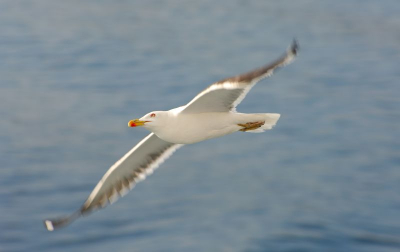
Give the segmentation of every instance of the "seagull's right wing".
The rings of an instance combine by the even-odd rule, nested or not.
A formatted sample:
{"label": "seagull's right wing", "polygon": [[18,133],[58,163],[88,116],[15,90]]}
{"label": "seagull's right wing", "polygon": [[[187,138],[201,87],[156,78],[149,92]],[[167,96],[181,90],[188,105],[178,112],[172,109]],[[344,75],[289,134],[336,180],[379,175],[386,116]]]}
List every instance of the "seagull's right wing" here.
{"label": "seagull's right wing", "polygon": [[249,72],[219,81],[211,85],[190,101],[183,109],[181,113],[195,113],[218,112],[228,112],[234,110],[239,103],[243,100],[246,95],[255,84],[262,79],[272,75],[275,70],[292,62],[297,55],[298,45],[294,40],[292,44],[284,55],[271,63]]}
{"label": "seagull's right wing", "polygon": [[163,161],[173,154],[183,144],[175,144],[167,142],[159,138],[153,133],[151,133],[126,154],[109,169],[98,183],[80,210],[69,216],[50,220],[45,220],[45,226],[50,231],[68,224],[80,216],[90,213],[94,210],[105,207],[108,203],[112,203],[132,189],[136,183],[144,179],[148,175],[152,173],[154,169],[158,167]]}

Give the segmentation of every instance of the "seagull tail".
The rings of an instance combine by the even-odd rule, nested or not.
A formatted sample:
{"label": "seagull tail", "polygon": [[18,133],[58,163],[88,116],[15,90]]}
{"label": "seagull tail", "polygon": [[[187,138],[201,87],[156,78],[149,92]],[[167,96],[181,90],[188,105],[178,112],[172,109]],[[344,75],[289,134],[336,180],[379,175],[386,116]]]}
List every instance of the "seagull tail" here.
{"label": "seagull tail", "polygon": [[52,219],[46,219],[44,222],[44,224],[47,230],[49,231],[53,231],[60,228],[65,226],[69,224],[78,218],[82,215],[81,211],[77,211],[69,216]]}
{"label": "seagull tail", "polygon": [[260,119],[265,122],[264,123],[261,127],[251,130],[246,131],[246,132],[251,133],[261,133],[267,130],[271,130],[276,124],[280,117],[280,114],[274,113],[267,113],[263,114],[256,114],[256,116],[261,117]]}

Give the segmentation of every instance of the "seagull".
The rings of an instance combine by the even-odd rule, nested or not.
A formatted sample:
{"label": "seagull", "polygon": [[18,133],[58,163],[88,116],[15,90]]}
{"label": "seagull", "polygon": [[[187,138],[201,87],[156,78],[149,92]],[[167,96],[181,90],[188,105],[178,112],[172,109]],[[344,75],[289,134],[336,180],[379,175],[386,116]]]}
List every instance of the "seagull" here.
{"label": "seagull", "polygon": [[128,122],[128,127],[143,127],[151,132],[119,160],[112,165],[95,187],[79,210],[68,216],[45,220],[44,225],[49,232],[69,224],[80,217],[111,204],[130,190],[140,181],[150,174],[179,148],[186,144],[190,144],[213,138],[219,137],[239,131],[243,132],[256,133],[271,129],[278,121],[280,114],[274,113],[245,114],[236,112],[236,107],[244,98],[253,86],[262,79],[271,76],[275,70],[292,62],[297,55],[298,45],[295,39],[284,55],[280,57],[271,63],[246,73],[221,80],[211,85],[196,96],[186,105],[166,111],[153,111],[140,118]]}

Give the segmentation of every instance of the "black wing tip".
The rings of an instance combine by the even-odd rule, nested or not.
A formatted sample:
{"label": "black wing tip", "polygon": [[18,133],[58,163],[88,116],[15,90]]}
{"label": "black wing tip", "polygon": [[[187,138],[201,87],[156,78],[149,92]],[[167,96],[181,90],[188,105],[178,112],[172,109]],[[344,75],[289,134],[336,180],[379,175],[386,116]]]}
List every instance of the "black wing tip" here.
{"label": "black wing tip", "polygon": [[44,225],[47,230],[50,231],[50,232],[55,230],[66,225],[70,222],[68,218],[67,216],[67,218],[53,219],[48,219],[44,221]]}
{"label": "black wing tip", "polygon": [[48,219],[46,221],[45,219],[43,223],[45,227],[49,232],[50,230],[50,232],[55,230],[57,226],[56,224],[56,220],[52,220]]}
{"label": "black wing tip", "polygon": [[299,49],[299,45],[296,38],[294,38],[289,50],[291,54],[296,55],[297,55],[297,53]]}
{"label": "black wing tip", "polygon": [[45,228],[49,231],[53,231],[60,228],[65,226],[69,224],[79,217],[81,216],[80,210],[71,215],[70,216],[53,219],[47,219],[43,221]]}

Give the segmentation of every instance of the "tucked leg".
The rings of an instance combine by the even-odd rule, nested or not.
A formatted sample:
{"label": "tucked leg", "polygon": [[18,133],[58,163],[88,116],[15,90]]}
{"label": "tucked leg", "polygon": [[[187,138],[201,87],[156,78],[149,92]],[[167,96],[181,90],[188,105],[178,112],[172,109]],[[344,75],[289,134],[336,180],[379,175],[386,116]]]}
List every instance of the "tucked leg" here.
{"label": "tucked leg", "polygon": [[265,123],[265,121],[258,121],[256,122],[250,122],[243,124],[238,124],[238,126],[243,127],[243,128],[239,130],[244,132],[257,129],[264,125]]}

